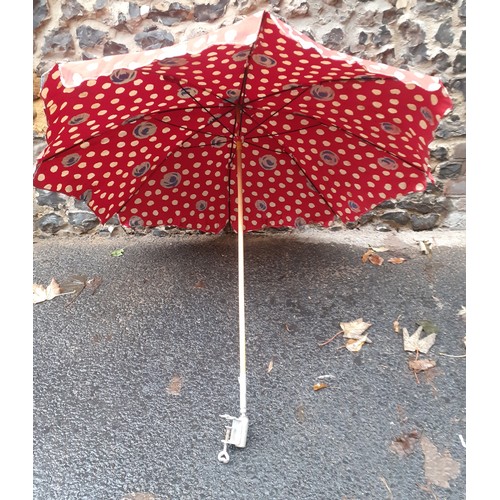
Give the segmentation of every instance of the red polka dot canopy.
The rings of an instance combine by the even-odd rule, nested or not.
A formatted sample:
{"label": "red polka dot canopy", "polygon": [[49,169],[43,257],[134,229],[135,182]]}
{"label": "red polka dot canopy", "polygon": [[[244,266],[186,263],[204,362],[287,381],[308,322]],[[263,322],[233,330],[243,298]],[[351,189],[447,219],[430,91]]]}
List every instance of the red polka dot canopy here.
{"label": "red polka dot canopy", "polygon": [[[214,233],[222,231],[229,222],[237,232],[238,206],[242,206],[244,232],[271,227],[293,227],[307,222],[329,227],[337,217],[344,222],[353,221],[385,200],[424,190],[433,179],[428,166],[429,147],[439,122],[451,108],[451,100],[439,78],[392,67],[331,50],[315,42],[268,12],[260,12],[232,25],[176,45],[160,49],[59,64],[48,73],[41,94],[44,101],[48,124],[46,148],[37,160],[33,186],[83,199],[103,224],[117,213],[123,226],[172,226]],[[238,171],[241,175],[241,197],[238,197]]]}

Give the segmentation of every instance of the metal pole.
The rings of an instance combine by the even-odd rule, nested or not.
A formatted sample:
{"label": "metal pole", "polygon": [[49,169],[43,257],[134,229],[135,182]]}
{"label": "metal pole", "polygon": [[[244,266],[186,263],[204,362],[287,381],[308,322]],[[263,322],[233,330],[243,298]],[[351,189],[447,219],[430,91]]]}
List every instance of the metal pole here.
{"label": "metal pole", "polygon": [[[244,279],[244,243],[243,239],[244,229],[243,223],[244,213],[243,188],[242,167],[242,139],[239,135],[236,139],[237,181],[237,205],[238,259],[238,283],[239,305],[239,342],[240,372],[239,376],[240,398],[240,415],[238,418],[227,415],[220,416],[231,421],[231,426],[226,426],[226,437],[222,442],[224,446],[222,451],[218,455],[218,460],[223,463],[228,463],[229,457],[227,450],[227,446],[231,444],[241,448],[246,447],[248,429],[249,423],[246,414],[247,409],[246,390],[246,353],[245,320]],[[237,123],[241,125],[241,110],[236,107],[236,115]]]}
{"label": "metal pole", "polygon": [[237,208],[238,224],[238,279],[239,301],[239,338],[240,370],[239,380],[240,388],[240,411],[242,416],[246,415],[247,406],[246,397],[246,347],[245,324],[244,283],[244,245],[243,238],[244,228],[243,221],[244,211],[243,190],[242,167],[242,141],[239,136],[236,141],[237,167],[237,194],[238,204]]}

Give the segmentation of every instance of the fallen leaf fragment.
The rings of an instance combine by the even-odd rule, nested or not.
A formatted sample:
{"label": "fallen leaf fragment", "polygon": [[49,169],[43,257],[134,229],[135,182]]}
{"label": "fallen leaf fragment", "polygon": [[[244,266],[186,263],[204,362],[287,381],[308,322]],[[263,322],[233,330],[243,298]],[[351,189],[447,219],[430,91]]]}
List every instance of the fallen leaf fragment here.
{"label": "fallen leaf fragment", "polygon": [[43,285],[33,283],[33,304],[39,303],[44,301],[47,300],[46,289]]}
{"label": "fallen leaf fragment", "polygon": [[273,367],[273,360],[272,358],[268,365],[267,372],[268,373],[270,373],[272,371]]}
{"label": "fallen leaf fragment", "polygon": [[121,249],[117,249],[111,252],[111,256],[115,257],[120,256],[122,256],[124,254],[124,250],[122,247]]}
{"label": "fallen leaf fragment", "polygon": [[393,321],[393,329],[395,333],[399,333],[400,329],[400,325],[399,320],[400,316],[399,315],[397,319]]}
{"label": "fallen leaf fragment", "polygon": [[95,276],[95,277],[88,279],[86,283],[87,286],[90,290],[92,295],[93,295],[102,283],[102,278],[98,276]]}
{"label": "fallen leaf fragment", "polygon": [[174,375],[171,379],[167,388],[167,393],[176,396],[180,395],[180,393],[182,385],[182,380],[180,376],[176,375]]}
{"label": "fallen leaf fragment", "polygon": [[362,317],[357,319],[349,322],[343,322],[339,323],[341,328],[343,332],[343,336],[346,338],[355,339],[359,339],[363,334],[372,324],[364,321]]}
{"label": "fallen leaf fragment", "polygon": [[365,263],[368,261],[373,264],[376,265],[381,265],[384,261],[384,259],[378,255],[377,254],[373,248],[369,248],[363,255],[362,258],[362,262]]}
{"label": "fallen leaf fragment", "polygon": [[415,372],[419,372],[427,370],[436,366],[436,362],[434,360],[426,359],[414,359],[408,361],[408,365],[411,370]]}
{"label": "fallen leaf fragment", "polygon": [[442,453],[440,453],[435,445],[426,436],[422,436],[421,441],[421,445],[424,456],[424,470],[426,478],[429,482],[437,486],[445,488],[450,488],[449,481],[458,477],[460,470],[460,463],[452,459],[450,453],[446,450]]}
{"label": "fallen leaf fragment", "polygon": [[85,276],[77,275],[69,278],[61,283],[61,288],[64,293],[73,295],[70,299],[70,303],[74,302],[86,286],[87,282],[87,278]]}
{"label": "fallen leaf fragment", "polygon": [[205,282],[203,279],[199,280],[194,286],[196,288],[204,288],[206,287]]}
{"label": "fallen leaf fragment", "polygon": [[462,317],[465,321],[466,319],[466,307],[464,306],[463,305],[458,313],[458,316]]}
{"label": "fallen leaf fragment", "polygon": [[380,266],[383,264],[384,260],[382,257],[374,253],[368,256],[368,260],[374,265]]}
{"label": "fallen leaf fragment", "polygon": [[313,389],[314,391],[318,391],[322,389],[326,388],[329,386],[325,383],[323,382],[319,382],[315,384],[314,383]]}
{"label": "fallen leaf fragment", "polygon": [[406,260],[405,258],[399,257],[391,257],[393,258],[389,258],[388,261],[389,262],[393,264],[401,264],[405,262]]}
{"label": "fallen leaf fragment", "polygon": [[365,263],[366,263],[371,255],[375,253],[373,249],[370,248],[370,249],[365,252],[362,256],[362,262]]}
{"label": "fallen leaf fragment", "polygon": [[411,454],[414,450],[416,444],[420,438],[420,434],[417,430],[413,430],[407,434],[405,434],[394,439],[389,448],[393,452],[397,454],[401,457],[407,456]]}
{"label": "fallen leaf fragment", "polygon": [[407,329],[403,327],[403,332],[404,350],[407,351],[417,352],[427,354],[430,348],[434,345],[436,338],[436,334],[434,333],[427,336],[420,340],[420,335],[424,327],[421,324],[414,333],[414,334],[410,336]]}
{"label": "fallen leaf fragment", "polygon": [[341,331],[337,332],[335,335],[328,339],[318,344],[321,348],[322,347],[333,341],[336,337],[343,333],[342,329]]}
{"label": "fallen leaf fragment", "polygon": [[56,297],[63,294],[59,285],[53,277],[51,281],[46,288],[42,285],[38,284],[33,284],[33,304],[39,303],[44,301],[51,300]]}
{"label": "fallen leaf fragment", "polygon": [[387,247],[370,247],[374,252],[379,253],[384,252],[389,250],[389,248]]}
{"label": "fallen leaf fragment", "polygon": [[358,352],[368,340],[367,335],[365,335],[358,339],[348,339],[345,345],[346,348],[351,352]]}

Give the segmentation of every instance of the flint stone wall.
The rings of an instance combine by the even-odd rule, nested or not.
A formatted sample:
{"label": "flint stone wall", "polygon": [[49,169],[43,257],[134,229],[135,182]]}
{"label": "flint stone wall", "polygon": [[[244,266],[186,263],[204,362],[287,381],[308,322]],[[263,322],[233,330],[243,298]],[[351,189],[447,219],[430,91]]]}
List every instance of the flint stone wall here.
{"label": "flint stone wall", "polygon": [[[466,0],[203,0],[172,2],[160,0],[34,0],[33,7],[34,54],[33,59],[33,162],[45,146],[46,124],[39,92],[41,75],[56,63],[166,47],[225,26],[266,7],[314,40],[330,48],[387,64],[438,76],[443,80],[453,100],[454,109],[438,128],[431,150],[430,163],[436,182],[423,193],[412,194],[398,201],[386,201],[347,228],[373,223],[379,230],[410,229],[416,231],[438,228],[465,229],[466,130],[465,114],[466,84]],[[99,233],[108,234],[123,230],[116,216],[103,226],[84,202],[61,194],[34,189],[34,235]],[[168,227],[151,230],[160,236],[168,233]],[[331,229],[344,227],[340,223]]]}

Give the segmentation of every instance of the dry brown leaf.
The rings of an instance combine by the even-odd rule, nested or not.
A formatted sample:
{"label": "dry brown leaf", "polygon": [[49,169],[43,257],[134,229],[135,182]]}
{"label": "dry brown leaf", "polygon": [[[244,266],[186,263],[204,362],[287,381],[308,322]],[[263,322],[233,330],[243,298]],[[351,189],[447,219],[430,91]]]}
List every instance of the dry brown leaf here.
{"label": "dry brown leaf", "polygon": [[362,317],[357,319],[349,322],[343,322],[339,323],[340,326],[343,332],[343,337],[353,339],[359,339],[363,334],[372,324],[364,321]]}
{"label": "dry brown leaf", "polygon": [[102,279],[99,275],[94,277],[87,280],[86,285],[90,290],[92,295],[93,295],[102,283]]}
{"label": "dry brown leaf", "polygon": [[374,265],[380,266],[383,264],[384,260],[383,258],[378,255],[374,253],[368,256],[368,260]]}
{"label": "dry brown leaf", "polygon": [[420,339],[420,335],[424,327],[421,324],[414,333],[414,334],[410,336],[406,328],[403,328],[404,351],[410,351],[417,352],[427,354],[430,348],[434,345],[436,339],[436,335],[437,334],[433,333],[422,339]]}
{"label": "dry brown leaf", "polygon": [[316,391],[329,387],[328,386],[326,383],[322,382],[319,382],[315,384],[314,383],[313,390]]}
{"label": "dry brown leaf", "polygon": [[362,262],[365,263],[366,263],[371,255],[375,253],[373,249],[369,248],[363,255],[362,258]]}
{"label": "dry brown leaf", "polygon": [[426,436],[422,436],[421,441],[421,447],[425,457],[424,464],[424,470],[427,481],[437,486],[450,489],[449,480],[457,478],[460,472],[460,463],[452,459],[450,453],[446,450],[441,454],[436,447]]}
{"label": "dry brown leaf", "polygon": [[61,289],[64,294],[70,294],[71,296],[68,304],[74,303],[83,290],[87,284],[87,277],[82,275],[75,275],[62,282],[61,283]]}
{"label": "dry brown leaf", "polygon": [[406,261],[406,259],[401,257],[391,257],[393,258],[389,258],[388,261],[389,262],[393,264],[400,264]]}
{"label": "dry brown leaf", "polygon": [[62,295],[62,292],[60,286],[53,277],[51,281],[46,288],[42,285],[38,284],[33,284],[33,304],[39,303],[44,301],[51,300],[57,296]]}
{"label": "dry brown leaf", "polygon": [[87,277],[82,275],[76,275],[71,277],[61,282],[60,287],[64,294],[76,293],[78,296],[85,287],[87,283]]}
{"label": "dry brown leaf", "polygon": [[203,279],[201,279],[193,286],[196,288],[204,288],[206,287],[205,282]]}
{"label": "dry brown leaf", "polygon": [[182,380],[180,376],[176,375],[174,375],[171,379],[167,388],[167,393],[176,396],[180,395],[180,393],[182,385]]}
{"label": "dry brown leaf", "polygon": [[59,285],[53,277],[50,283],[47,287],[46,292],[47,296],[47,300],[50,300],[57,296],[61,295],[63,293]]}
{"label": "dry brown leaf", "polygon": [[365,335],[358,339],[349,339],[346,343],[345,347],[351,352],[356,352],[360,351],[360,350],[367,341],[367,335]]}
{"label": "dry brown leaf", "polygon": [[411,370],[415,372],[419,372],[427,370],[436,366],[436,362],[432,360],[426,359],[414,359],[408,361],[408,365]]}
{"label": "dry brown leaf", "polygon": [[44,286],[39,284],[33,284],[33,304],[39,303],[45,301],[46,299],[46,290]]}
{"label": "dry brown leaf", "polygon": [[420,433],[414,429],[413,431],[398,437],[392,442],[390,446],[390,450],[402,457],[409,455],[414,451],[415,444],[419,441],[420,437]]}
{"label": "dry brown leaf", "polygon": [[388,251],[390,249],[387,247],[370,247],[374,252],[379,253]]}

